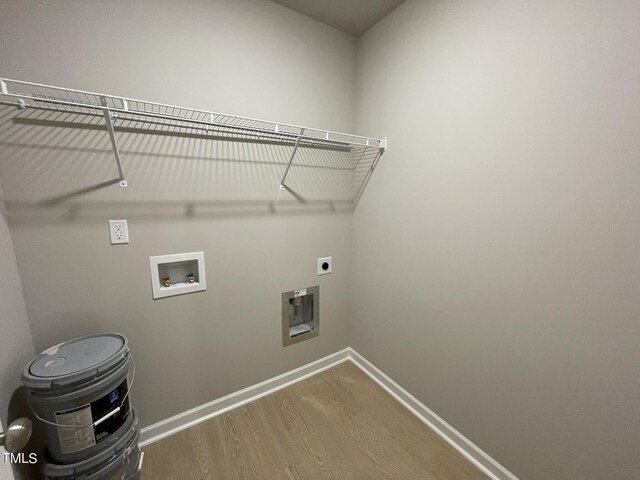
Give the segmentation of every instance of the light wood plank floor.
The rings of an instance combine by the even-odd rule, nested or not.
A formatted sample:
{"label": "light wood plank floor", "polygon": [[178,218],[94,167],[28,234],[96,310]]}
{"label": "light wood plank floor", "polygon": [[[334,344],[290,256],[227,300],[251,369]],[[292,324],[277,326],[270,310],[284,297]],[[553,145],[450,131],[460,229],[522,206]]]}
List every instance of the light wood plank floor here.
{"label": "light wood plank floor", "polygon": [[231,480],[235,479],[298,480],[330,479],[395,480],[488,480],[483,474],[349,361],[273,394],[219,416],[146,447],[142,480],[177,479],[181,480],[202,479]]}

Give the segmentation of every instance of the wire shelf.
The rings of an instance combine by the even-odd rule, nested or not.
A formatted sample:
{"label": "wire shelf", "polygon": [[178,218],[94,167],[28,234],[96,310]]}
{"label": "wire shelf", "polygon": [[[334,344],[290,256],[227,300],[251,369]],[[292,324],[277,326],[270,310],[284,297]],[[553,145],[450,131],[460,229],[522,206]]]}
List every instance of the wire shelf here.
{"label": "wire shelf", "polygon": [[103,111],[105,108],[123,118],[159,120],[177,126],[194,127],[200,125],[216,132],[245,134],[287,140],[295,140],[300,137],[302,143],[345,147],[364,146],[385,149],[386,140],[268,121],[230,115],[139,100],[34,83],[0,78],[0,92],[3,96],[17,99],[16,106],[28,107],[34,106],[48,105],[58,107],[66,111],[84,113],[88,110]]}
{"label": "wire shelf", "polygon": [[182,131],[231,140],[254,141],[294,146],[280,184],[280,189],[288,191],[299,200],[305,200],[285,183],[286,179],[299,147],[335,150],[347,153],[352,160],[354,191],[353,202],[357,201],[380,156],[386,149],[386,139],[374,138],[230,115],[116,96],[8,79],[0,78],[0,104],[21,109],[36,110],[53,114],[42,121],[53,127],[72,127],[76,119],[82,117],[85,129],[87,123],[96,128],[106,128],[109,133],[118,169],[120,185],[125,188],[127,184],[123,171],[116,137],[124,131],[140,128],[151,130],[155,133],[164,133]]}

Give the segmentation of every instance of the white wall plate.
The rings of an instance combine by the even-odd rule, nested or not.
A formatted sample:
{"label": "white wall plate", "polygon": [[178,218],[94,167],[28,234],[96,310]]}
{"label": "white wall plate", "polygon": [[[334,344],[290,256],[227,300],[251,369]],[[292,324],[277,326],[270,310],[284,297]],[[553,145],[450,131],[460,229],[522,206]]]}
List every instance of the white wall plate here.
{"label": "white wall plate", "polygon": [[332,273],[332,257],[325,257],[321,258],[318,258],[317,263],[317,274],[319,275],[323,275]]}
{"label": "white wall plate", "polygon": [[204,252],[193,252],[187,253],[149,257],[153,297],[155,299],[207,290],[206,289],[206,280],[204,258]]}
{"label": "white wall plate", "polygon": [[129,240],[128,225],[127,220],[109,220],[110,241],[112,245],[121,244],[128,244]]}

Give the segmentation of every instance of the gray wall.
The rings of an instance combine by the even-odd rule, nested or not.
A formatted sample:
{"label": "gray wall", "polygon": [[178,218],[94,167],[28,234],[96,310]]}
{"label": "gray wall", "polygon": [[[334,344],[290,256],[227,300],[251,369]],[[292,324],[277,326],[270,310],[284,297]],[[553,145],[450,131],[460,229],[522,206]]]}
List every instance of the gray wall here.
{"label": "gray wall", "polygon": [[[113,178],[116,171],[106,132],[19,124],[10,120],[0,134],[4,153],[0,163],[0,175],[5,179],[8,210],[35,346],[38,351],[65,339],[101,331],[120,331],[129,337],[137,368],[133,399],[145,426],[284,372],[345,347],[348,291],[350,279],[351,214],[320,204],[304,210],[286,203],[292,199],[277,189],[290,149],[239,142],[212,142],[189,136],[120,135],[123,165],[129,176],[130,188],[107,187],[47,209],[37,202]],[[355,42],[351,37],[273,3],[262,1],[224,1],[159,2],[151,1],[2,2],[0,24],[2,76],[341,131],[354,129]],[[148,256],[201,250],[205,251],[208,287],[206,292],[152,301]],[[281,292],[319,284],[321,288],[321,336],[284,349],[281,343]],[[127,246],[109,246],[107,219],[128,218],[131,243]],[[316,277],[316,258],[333,255],[334,274]],[[303,194],[323,176],[312,170],[306,176],[296,171]],[[38,120],[38,115],[28,112],[7,113]],[[336,157],[307,160],[327,163],[343,161]],[[274,208],[267,201],[281,201]]]}
{"label": "gray wall", "polygon": [[[26,311],[21,282],[11,237],[5,217],[1,188],[0,191],[0,337],[0,420],[3,425],[8,425],[12,419],[8,414],[10,402],[15,391],[20,385],[20,374],[25,363],[34,355],[33,344]],[[3,473],[2,463],[0,460],[0,479]]]}
{"label": "gray wall", "polygon": [[522,479],[632,479],[640,472],[640,381],[640,298],[640,188],[640,60],[640,4],[636,1],[407,1],[359,40],[357,131],[389,136],[391,148],[377,170],[354,216],[353,251],[353,320],[350,324],[350,342],[357,350]]}

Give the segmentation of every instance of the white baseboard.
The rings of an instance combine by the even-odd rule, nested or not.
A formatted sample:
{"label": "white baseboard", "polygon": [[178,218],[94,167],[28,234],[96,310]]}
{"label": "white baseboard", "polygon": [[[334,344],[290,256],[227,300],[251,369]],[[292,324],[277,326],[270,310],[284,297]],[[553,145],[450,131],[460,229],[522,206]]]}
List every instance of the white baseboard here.
{"label": "white baseboard", "polygon": [[350,347],[270,379],[195,408],[152,425],[141,429],[139,445],[143,447],[212,418],[294,384],[335,366],[345,361],[350,360],[424,423],[439,435],[492,480],[517,480],[519,479],[442,419],[353,349]]}
{"label": "white baseboard", "polygon": [[298,368],[215,400],[141,429],[139,445],[143,447],[210,419],[231,410],[287,387],[330,368],[349,359],[349,349],[344,349]]}
{"label": "white baseboard", "polygon": [[353,349],[349,348],[349,359],[419,419],[428,426],[492,480],[519,480],[510,472],[436,414]]}

